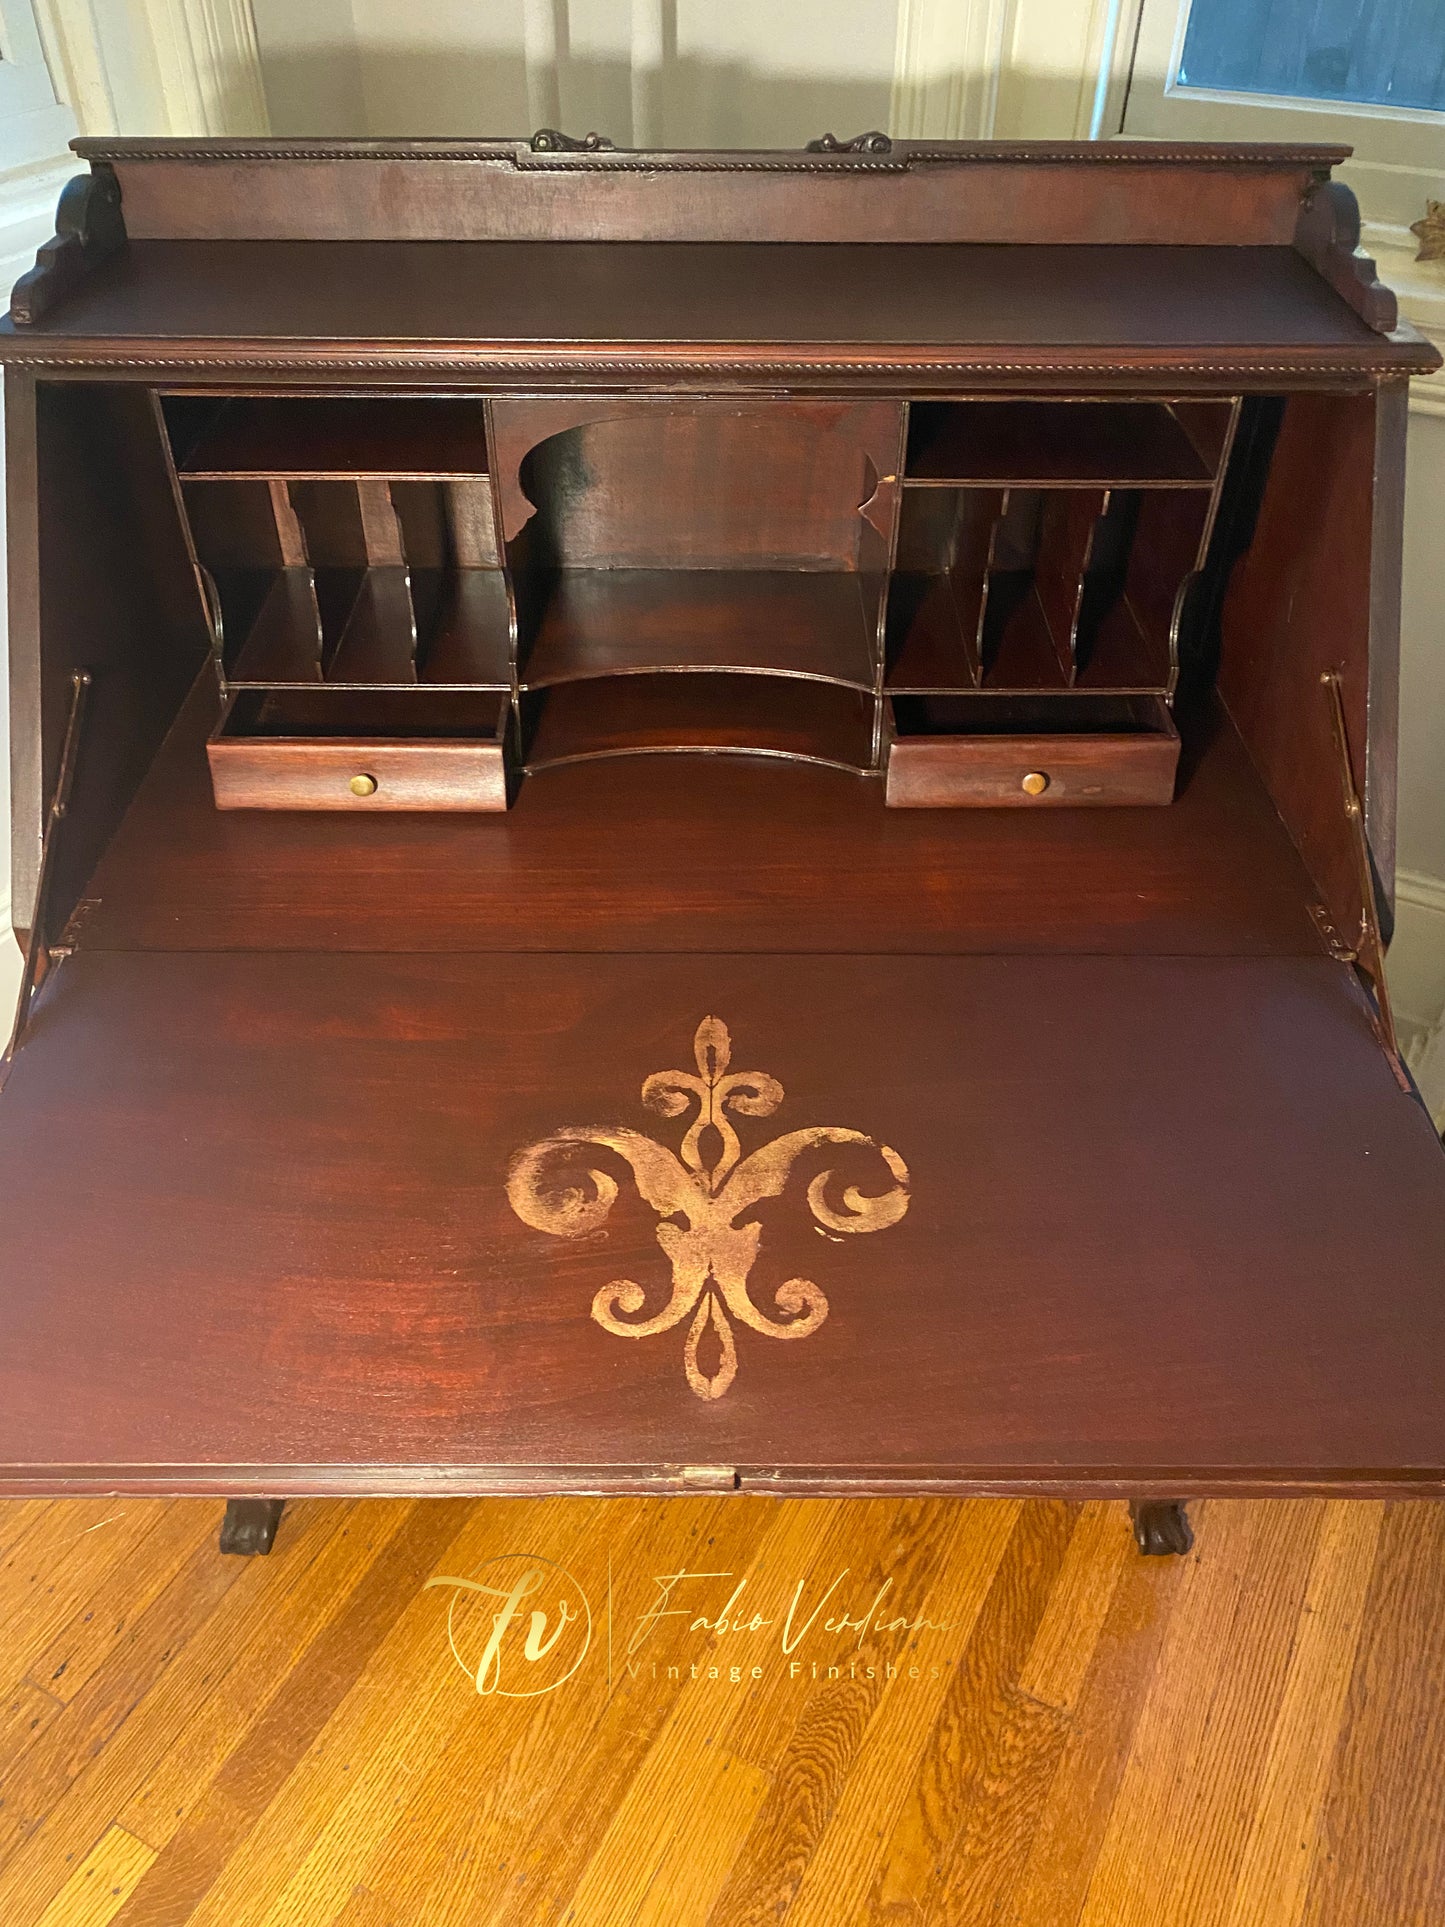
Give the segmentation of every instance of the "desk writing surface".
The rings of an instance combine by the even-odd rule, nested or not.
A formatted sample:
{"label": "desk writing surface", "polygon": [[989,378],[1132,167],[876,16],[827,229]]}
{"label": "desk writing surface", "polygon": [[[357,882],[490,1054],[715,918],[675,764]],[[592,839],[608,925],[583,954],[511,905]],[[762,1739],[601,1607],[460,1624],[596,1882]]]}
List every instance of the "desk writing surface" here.
{"label": "desk writing surface", "polygon": [[[608,1487],[697,1464],[736,1467],[749,1483],[842,1491],[854,1480],[1049,1481],[1083,1491],[1178,1473],[1192,1489],[1445,1481],[1445,1183],[1429,1119],[1395,1083],[1349,973],[1328,958],[210,955],[80,952],[50,981],[0,1107],[0,1213],[8,1231],[0,1309],[0,1486],[263,1490]],[[689,1161],[724,1175],[776,1142],[777,1182],[717,1188],[704,1265],[696,1235],[711,1208],[686,1178]],[[704,1069],[737,1145],[688,1136]],[[686,1309],[645,1337],[615,1328],[658,1316],[675,1279]],[[586,1215],[611,1183],[612,1210]]]}

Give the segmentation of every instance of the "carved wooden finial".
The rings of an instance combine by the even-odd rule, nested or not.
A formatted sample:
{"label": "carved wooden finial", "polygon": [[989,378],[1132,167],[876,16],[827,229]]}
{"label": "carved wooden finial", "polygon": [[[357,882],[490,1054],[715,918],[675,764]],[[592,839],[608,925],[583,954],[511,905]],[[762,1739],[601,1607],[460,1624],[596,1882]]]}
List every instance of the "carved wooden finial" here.
{"label": "carved wooden finial", "polygon": [[572,137],[558,129],[542,128],[533,133],[528,144],[533,153],[615,152],[615,143],[610,139],[593,131],[580,138]]}
{"label": "carved wooden finial", "polygon": [[1420,262],[1445,260],[1445,202],[1427,199],[1425,215],[1418,221],[1410,225],[1410,232],[1418,238],[1420,246],[1415,259]]}
{"label": "carved wooden finial", "polygon": [[884,132],[873,130],[858,135],[848,140],[840,140],[830,132],[807,143],[804,152],[822,154],[889,154],[892,150],[892,141]]}

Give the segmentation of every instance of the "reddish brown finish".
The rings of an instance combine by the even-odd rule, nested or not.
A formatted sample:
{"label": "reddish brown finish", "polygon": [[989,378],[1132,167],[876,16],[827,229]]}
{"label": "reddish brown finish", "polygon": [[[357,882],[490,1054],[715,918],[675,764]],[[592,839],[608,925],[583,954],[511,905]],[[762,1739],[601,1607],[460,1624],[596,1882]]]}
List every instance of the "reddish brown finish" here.
{"label": "reddish brown finish", "polygon": [[1203,442],[1213,421],[1217,422],[1212,459],[1208,458],[1168,402],[1101,405],[1081,400],[1063,411],[1024,400],[971,403],[930,403],[912,410],[907,463],[907,481],[921,485],[955,483],[1033,487],[1107,481],[1120,488],[1146,485],[1207,486],[1213,478],[1230,406],[1227,401],[1179,405],[1194,410]]}
{"label": "reddish brown finish", "polygon": [[525,533],[558,565],[587,568],[667,567],[836,569],[858,567],[862,511],[897,470],[903,414],[901,403],[679,403],[611,396],[590,400],[500,401],[493,406],[496,478],[504,540],[513,544]]}
{"label": "reddish brown finish", "polygon": [[[460,811],[505,810],[508,798],[505,748],[511,709],[505,698],[496,704],[491,732],[479,740],[407,740],[409,697],[399,703],[386,741],[364,736],[309,738],[300,733],[306,722],[296,723],[298,734],[275,734],[284,724],[257,721],[244,696],[235,700],[206,745],[216,805],[221,810]],[[352,781],[371,786],[357,793]]]}
{"label": "reddish brown finish", "polygon": [[244,243],[138,241],[102,266],[41,325],[20,331],[0,322],[0,359],[43,367],[115,367],[118,378],[263,379],[472,382],[496,389],[666,384],[706,392],[749,384],[951,392],[1029,386],[1138,393],[1220,380],[1228,391],[1365,380],[1374,371],[1428,372],[1437,356],[1418,336],[1374,334],[1290,247],[932,246],[834,244],[798,249],[760,243],[268,243],[266,274],[257,275],[257,248]]}
{"label": "reddish brown finish", "polygon": [[530,689],[580,678],[634,673],[681,665],[690,670],[751,670],[836,681],[871,690],[874,682],[873,645],[860,577],[850,571],[583,569],[570,569],[536,597],[541,610],[521,670],[522,684]]}
{"label": "reddish brown finish", "polygon": [[539,697],[535,726],[526,730],[523,753],[529,770],[588,758],[685,751],[750,753],[760,758],[779,756],[832,765],[861,774],[873,766],[873,709],[865,695],[842,685],[816,684],[795,678],[690,673],[617,677],[562,684]]}
{"label": "reddish brown finish", "polygon": [[[1179,1472],[1197,1489],[1445,1487],[1445,1161],[1424,1112],[1398,1091],[1349,975],[1329,960],[1011,958],[117,956],[83,952],[55,976],[0,1106],[0,1212],[24,1262],[7,1275],[0,1377],[0,1486],[11,1491],[104,1480],[110,1489],[265,1489],[504,1490],[526,1483],[588,1489],[677,1484],[688,1463],[739,1467],[743,1489],[847,1491],[881,1485],[1146,1491]],[[741,1329],[737,1382],[711,1403],[684,1382],[682,1329],[628,1342],[598,1328],[589,1306],[608,1279],[635,1276],[657,1304],[668,1266],[620,1159],[592,1152],[625,1186],[602,1238],[549,1238],[514,1217],[502,1183],[513,1152],[565,1124],[627,1125],[675,1147],[684,1126],[640,1104],[646,1074],[690,1062],[693,1029],[707,1011],[728,1022],[737,1068],[767,1071],[786,1093],[776,1116],[736,1120],[749,1149],[794,1126],[851,1125],[896,1148],[911,1174],[908,1215],[872,1237],[819,1238],[799,1187],[769,1207],[752,1291],[764,1307],[785,1278],[816,1279],[831,1305],[821,1330],[792,1345]],[[868,1191],[878,1175],[842,1148],[831,1159]]]}
{"label": "reddish brown finish", "polygon": [[1390,332],[1398,325],[1398,306],[1394,293],[1378,281],[1375,261],[1359,252],[1361,228],[1359,208],[1353,193],[1343,182],[1324,180],[1314,186],[1303,202],[1293,244],[1362,318],[1375,331]]}
{"label": "reddish brown finish", "polygon": [[920,704],[921,716],[892,742],[887,763],[886,800],[890,807],[1008,807],[1047,809],[1062,806],[1158,805],[1172,802],[1180,745],[1165,702],[1153,697],[1136,701],[1137,726],[1127,733],[1102,729],[1070,735],[1061,728],[1050,733],[977,733],[979,705],[975,701],[961,727],[971,734],[929,734],[929,708],[948,710],[948,704]]}
{"label": "reddish brown finish", "polygon": [[[1345,397],[1292,396],[1286,406],[1250,551],[1236,568],[1224,613],[1219,687],[1344,940],[1352,940],[1361,914],[1349,826],[1338,803],[1338,773],[1329,699],[1319,680],[1326,669],[1339,669],[1355,769],[1377,867],[1390,888],[1394,872],[1393,777],[1397,721],[1392,687],[1372,682],[1372,657],[1394,662],[1401,532],[1396,502],[1403,492],[1404,436],[1375,394]],[[1390,772],[1385,789],[1370,790],[1371,766]]]}
{"label": "reddish brown finish", "polygon": [[201,686],[89,887],[88,941],[102,948],[582,951],[1025,952],[1319,954],[1309,879],[1233,731],[1194,728],[1178,799],[1169,810],[928,812],[885,810],[879,781],[765,759],[654,756],[611,759],[546,770],[527,779],[511,812],[473,822],[396,816],[346,826],[289,813],[216,814],[203,748],[216,714],[210,679]]}
{"label": "reddish brown finish", "polygon": [[178,470],[185,477],[284,476],[304,479],[325,476],[416,478],[485,476],[489,468],[482,406],[474,400],[317,398],[253,398],[218,401],[215,415],[195,438],[174,443]]}
{"label": "reddish brown finish", "polygon": [[[1427,1117],[1395,1080],[1362,989],[1313,916],[1321,894],[1349,940],[1348,831],[1319,672],[1338,665],[1376,860],[1389,869],[1403,377],[1436,361],[1342,257],[1349,226],[1321,152],[878,148],[789,156],[584,155],[510,144],[119,151],[126,244],[76,215],[0,336],[9,379],[18,904],[25,908],[61,690],[94,663],[94,719],[56,867],[58,950],[0,1105],[0,1488],[219,1491],[678,1490],[690,1466],[727,1489],[1056,1491],[1174,1499],[1205,1491],[1445,1491],[1445,1163]],[[728,1159],[727,1121],[792,1166],[744,1205],[720,1164],[680,1199],[668,1159]],[[1012,801],[1025,753],[1049,779],[1037,804],[966,810],[885,808],[891,712],[894,793],[949,783]],[[1164,788],[1179,670],[1179,798],[1167,809],[1066,809],[1070,793]],[[634,1338],[603,1327],[655,1311],[670,1273],[712,1321]],[[289,807],[216,809],[205,746],[227,678],[243,679],[213,753],[222,796]],[[1214,660],[1256,766],[1209,696]],[[222,480],[177,477],[155,389],[179,452]],[[244,231],[336,233],[331,242],[220,239]]]}
{"label": "reddish brown finish", "polygon": [[[76,151],[116,168],[132,239],[225,237],[240,240],[432,239],[717,240],[1011,241],[1024,232],[1040,241],[1287,245],[1301,198],[1314,178],[1348,155],[1348,149],[1144,144],[894,142],[882,155],[537,153],[518,141],[172,142],[83,140]],[[276,167],[278,148],[299,166]]]}

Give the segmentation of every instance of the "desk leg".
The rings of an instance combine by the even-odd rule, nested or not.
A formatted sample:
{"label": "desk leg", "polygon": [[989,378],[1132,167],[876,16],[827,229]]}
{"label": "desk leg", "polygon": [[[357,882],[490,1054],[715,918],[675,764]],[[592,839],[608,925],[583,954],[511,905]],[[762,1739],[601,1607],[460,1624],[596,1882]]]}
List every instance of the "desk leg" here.
{"label": "desk leg", "polygon": [[281,1500],[253,1499],[229,1499],[219,1537],[220,1552],[247,1556],[270,1553],[285,1501]]}
{"label": "desk leg", "polygon": [[1141,1553],[1147,1555],[1174,1555],[1187,1553],[1193,1546],[1193,1534],[1183,1502],[1162,1500],[1130,1500],[1130,1511],[1136,1542]]}

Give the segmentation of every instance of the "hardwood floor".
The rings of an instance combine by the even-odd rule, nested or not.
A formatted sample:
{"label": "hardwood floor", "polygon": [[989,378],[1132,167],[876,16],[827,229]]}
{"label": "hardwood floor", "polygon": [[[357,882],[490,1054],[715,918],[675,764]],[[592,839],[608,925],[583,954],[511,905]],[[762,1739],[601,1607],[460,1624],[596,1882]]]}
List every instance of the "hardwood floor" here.
{"label": "hardwood floor", "polygon": [[221,1557],[217,1504],[126,1500],[0,1504],[0,1919],[10,1927],[543,1927],[753,1927],[924,1927],[1431,1927],[1445,1909],[1445,1504],[1230,1502],[1195,1507],[1196,1551],[1186,1559],[1140,1559],[1122,1507],[939,1501],[786,1502],[701,1496],[683,1500],[295,1503],[268,1559]]}

